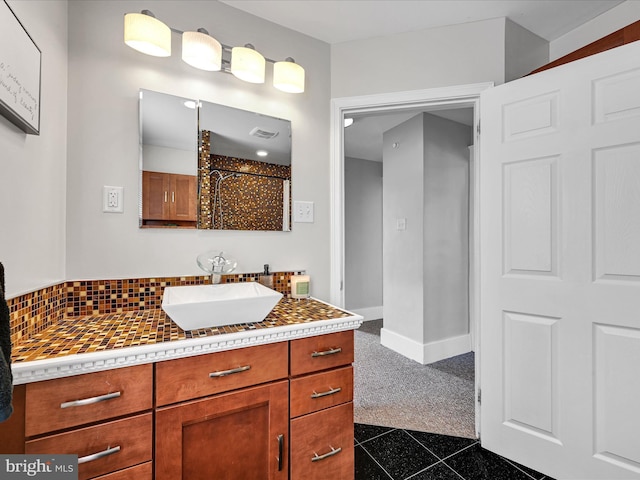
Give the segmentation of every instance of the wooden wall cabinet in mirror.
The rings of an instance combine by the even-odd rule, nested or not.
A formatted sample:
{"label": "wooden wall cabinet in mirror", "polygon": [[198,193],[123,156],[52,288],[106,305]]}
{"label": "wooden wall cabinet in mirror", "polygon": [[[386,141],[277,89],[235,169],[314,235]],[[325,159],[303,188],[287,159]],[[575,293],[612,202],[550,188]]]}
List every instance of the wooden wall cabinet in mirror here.
{"label": "wooden wall cabinet in mirror", "polygon": [[141,89],[140,96],[140,158],[141,182],[140,226],[236,230],[263,230],[289,231],[291,223],[291,129],[290,121],[230,107]]}
{"label": "wooden wall cabinet in mirror", "polygon": [[195,228],[197,220],[197,177],[193,175],[187,175],[148,171],[142,171],[143,206],[142,213],[142,221],[145,226],[177,226]]}

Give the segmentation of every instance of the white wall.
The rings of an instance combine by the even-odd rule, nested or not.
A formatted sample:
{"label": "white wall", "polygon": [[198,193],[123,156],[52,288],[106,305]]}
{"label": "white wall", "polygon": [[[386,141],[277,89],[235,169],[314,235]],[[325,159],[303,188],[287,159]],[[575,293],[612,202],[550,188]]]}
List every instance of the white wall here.
{"label": "white wall", "polygon": [[345,307],[350,310],[373,309],[380,311],[383,304],[382,230],[382,210],[383,206],[382,185],[382,162],[351,158],[345,158]]}
{"label": "white wall", "polygon": [[198,161],[198,153],[195,151],[191,151],[153,145],[143,145],[143,169],[149,171],[162,172],[189,175],[197,175]]}
{"label": "white wall", "polygon": [[[428,114],[420,114],[383,134],[383,270],[384,327],[381,334],[382,344],[422,363],[428,363],[470,350],[468,306],[468,224],[469,160],[468,147],[472,136],[470,127]],[[406,223],[403,230],[399,225],[399,221]]]}
{"label": "white wall", "polygon": [[427,344],[469,333],[469,298],[468,294],[469,266],[469,154],[468,147],[472,142],[472,127],[424,113],[424,230],[424,312],[425,328],[423,342]]}
{"label": "white wall", "polygon": [[522,77],[539,67],[549,62],[549,42],[514,22],[506,18],[505,31],[505,83]]}
{"label": "white wall", "polygon": [[557,59],[616,31],[636,21],[640,20],[640,0],[627,0],[594,19],[589,21],[577,28],[550,43],[550,62]]}
{"label": "white wall", "polygon": [[505,18],[488,20],[400,34],[387,37],[379,37],[336,44],[331,46],[331,96],[335,98],[380,93],[395,92],[492,81],[498,84],[503,83],[505,78]]}
{"label": "white wall", "polygon": [[[424,170],[423,115],[419,114],[409,120],[385,132],[383,136],[383,258],[384,281],[383,285],[384,329],[421,344],[424,336],[424,291],[423,276],[424,254],[423,234],[424,228]],[[406,230],[397,230],[397,222],[400,218],[406,222]]]}
{"label": "white wall", "polygon": [[10,6],[41,51],[41,87],[40,136],[27,135],[0,115],[0,223],[2,227],[0,237],[0,260],[6,268],[6,296],[13,297],[65,279],[65,222],[66,166],[67,82],[67,2],[54,0],[28,1],[8,0]]}
{"label": "white wall", "polygon": [[[268,262],[273,270],[306,269],[312,278],[312,295],[327,299],[329,289],[329,98],[330,66],[328,45],[217,2],[187,1],[96,1],[70,1],[69,8],[69,75],[67,277],[74,279],[202,274],[194,261],[199,253],[214,248],[222,249],[239,260],[239,272],[258,272]],[[315,201],[315,224],[293,224],[293,232],[251,232],[138,229],[138,92],[140,88],[200,99],[292,120],[292,151],[293,199]],[[286,94],[275,89],[269,83],[258,85],[243,82],[228,74],[204,72],[192,68],[180,60],[178,35],[173,35],[173,57],[157,58],[143,55],[125,46],[122,40],[124,13],[147,9],[174,28],[185,30],[203,27],[225,44],[240,45],[251,42],[269,58],[280,59],[291,56],[306,69],[306,92],[299,95]],[[103,185],[124,186],[125,214],[101,213],[101,190]],[[267,64],[267,79],[272,65]]]}

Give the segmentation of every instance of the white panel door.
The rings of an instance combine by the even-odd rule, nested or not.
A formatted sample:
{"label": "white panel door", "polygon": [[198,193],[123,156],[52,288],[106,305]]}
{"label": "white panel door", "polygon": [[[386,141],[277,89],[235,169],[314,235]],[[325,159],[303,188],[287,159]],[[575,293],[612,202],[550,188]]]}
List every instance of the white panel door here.
{"label": "white panel door", "polygon": [[481,96],[480,188],[481,330],[480,366],[482,383],[481,438],[483,447],[558,479],[640,479],[640,41],[485,91]]}

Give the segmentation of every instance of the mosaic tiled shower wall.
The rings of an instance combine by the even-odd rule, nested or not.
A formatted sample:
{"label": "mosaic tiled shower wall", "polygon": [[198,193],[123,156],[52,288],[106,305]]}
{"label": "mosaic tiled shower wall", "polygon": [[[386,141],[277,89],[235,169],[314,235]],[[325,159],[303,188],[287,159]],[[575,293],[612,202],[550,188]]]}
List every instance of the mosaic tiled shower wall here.
{"label": "mosaic tiled shower wall", "polygon": [[290,224],[290,210],[291,167],[287,165],[280,165],[257,161],[211,154],[211,134],[207,131],[201,131],[201,149],[199,162],[200,192],[199,209],[200,215],[199,228],[234,230],[271,230],[282,231],[285,226]]}

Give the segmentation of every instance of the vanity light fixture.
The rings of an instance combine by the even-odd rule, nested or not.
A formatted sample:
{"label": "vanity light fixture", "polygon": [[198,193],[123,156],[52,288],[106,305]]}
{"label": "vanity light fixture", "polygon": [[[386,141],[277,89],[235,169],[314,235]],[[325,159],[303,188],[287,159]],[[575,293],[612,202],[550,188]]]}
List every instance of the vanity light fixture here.
{"label": "vanity light fixture", "polygon": [[283,61],[274,61],[257,52],[251,44],[247,44],[243,47],[233,47],[222,44],[201,27],[196,31],[185,32],[169,27],[159,20],[148,9],[139,13],[125,13],[124,32],[124,40],[127,45],[145,54],[166,57],[171,55],[171,31],[182,35],[182,59],[188,64],[196,68],[208,71],[220,71],[232,74],[238,78],[251,83],[264,83],[266,62],[273,63],[273,84],[275,88],[288,93],[303,93],[305,86],[305,70],[289,56]]}
{"label": "vanity light fixture", "polygon": [[264,83],[265,79],[265,59],[260,53],[255,50],[254,45],[247,44],[243,47],[233,47],[231,54],[231,73],[239,79],[252,83]]}
{"label": "vanity light fixture", "polygon": [[276,62],[274,65],[273,84],[275,88],[288,93],[299,93],[304,92],[305,72],[303,68],[295,63],[294,58],[288,57],[283,61]]}
{"label": "vanity light fixture", "polygon": [[215,38],[211,37],[205,29],[200,28],[196,31],[187,31],[182,34],[182,59],[188,64],[196,68],[207,71],[220,71],[222,67],[222,45]]}
{"label": "vanity light fixture", "polygon": [[153,14],[148,10],[144,10],[140,13],[131,13],[125,14],[124,27],[124,42],[132,48],[146,54],[161,57],[167,57],[171,55],[171,29],[161,21],[155,18]]}

